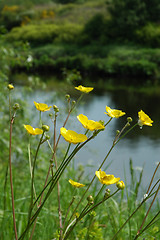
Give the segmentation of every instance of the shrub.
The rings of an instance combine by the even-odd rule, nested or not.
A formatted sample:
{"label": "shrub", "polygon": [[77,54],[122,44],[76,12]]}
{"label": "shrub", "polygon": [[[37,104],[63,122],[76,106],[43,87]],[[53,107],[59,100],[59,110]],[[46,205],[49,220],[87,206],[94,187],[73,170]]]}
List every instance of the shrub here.
{"label": "shrub", "polygon": [[139,30],[138,29],[136,33],[137,37],[137,40],[142,44],[143,44],[153,47],[160,47],[160,25],[156,25],[149,23],[148,24]]}
{"label": "shrub", "polygon": [[14,28],[11,32],[7,34],[7,40],[10,41],[14,41],[21,40],[30,42],[32,44],[41,44],[53,42],[72,42],[76,41],[77,38],[80,33],[81,29],[81,26],[73,24],[57,25],[53,24],[49,24],[33,25],[30,24],[22,27],[18,27]]}

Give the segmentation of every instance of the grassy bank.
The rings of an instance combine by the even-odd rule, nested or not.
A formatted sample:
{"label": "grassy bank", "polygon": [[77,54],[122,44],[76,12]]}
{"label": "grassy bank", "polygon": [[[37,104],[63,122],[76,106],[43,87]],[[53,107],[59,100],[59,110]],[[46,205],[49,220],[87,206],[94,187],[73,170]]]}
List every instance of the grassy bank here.
{"label": "grassy bank", "polygon": [[[8,55],[3,62],[12,72],[23,71],[37,73],[61,74],[64,68],[71,70],[75,69],[81,72],[83,79],[90,77],[95,79],[101,77],[107,83],[109,78],[116,79],[113,83],[121,85],[132,85],[136,87],[154,86],[159,84],[160,76],[160,64],[159,25],[152,22],[147,22],[143,27],[135,28],[131,34],[132,38],[122,37],[115,26],[111,26],[115,20],[109,11],[109,7],[104,0],[98,1],[91,0],[89,1],[76,1],[73,3],[64,4],[56,2],[42,2],[38,5],[36,1],[23,5],[18,1],[8,5],[1,4],[1,15],[0,22],[2,35],[0,45],[6,50],[4,54]],[[8,53],[12,50],[12,54]]]}

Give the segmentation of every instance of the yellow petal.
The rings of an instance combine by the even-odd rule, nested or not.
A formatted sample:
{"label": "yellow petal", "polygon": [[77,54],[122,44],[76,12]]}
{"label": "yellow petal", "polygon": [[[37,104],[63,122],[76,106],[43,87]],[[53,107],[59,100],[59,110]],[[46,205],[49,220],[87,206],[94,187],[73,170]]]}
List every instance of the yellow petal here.
{"label": "yellow petal", "polygon": [[117,183],[120,179],[121,178],[115,178],[114,175],[108,175],[103,171],[101,171],[101,168],[100,170],[95,172],[95,173],[99,180],[102,184],[109,185]]}
{"label": "yellow petal", "polygon": [[141,110],[141,111],[138,112],[138,115],[139,119],[138,124],[141,126],[145,125],[150,126],[152,126],[153,121],[152,121],[150,117]]}
{"label": "yellow petal", "polygon": [[86,185],[73,181],[72,179],[69,179],[69,183],[73,186],[77,188],[81,188],[82,187]]}
{"label": "yellow petal", "polygon": [[85,115],[81,114],[78,116],[77,115],[77,119],[80,121],[84,128],[89,129],[91,131],[104,129],[105,128],[100,122],[96,122],[92,120],[88,120],[88,119]]}
{"label": "yellow petal", "polygon": [[87,136],[83,134],[79,134],[74,131],[65,129],[63,126],[60,130],[61,135],[62,135],[67,142],[75,144],[86,141],[87,140]]}
{"label": "yellow petal", "polygon": [[24,127],[27,131],[29,134],[34,135],[38,135],[43,133],[43,130],[38,128],[34,129],[32,126],[28,125],[24,125]]}
{"label": "yellow petal", "polygon": [[77,87],[74,88],[82,92],[87,93],[88,93],[94,89],[93,87],[85,87],[81,85],[80,85]]}
{"label": "yellow petal", "polygon": [[51,106],[49,106],[46,104],[42,103],[38,103],[34,101],[34,103],[37,109],[38,110],[43,112],[48,111],[50,110]]}
{"label": "yellow petal", "polygon": [[106,106],[106,110],[105,114],[107,114],[109,116],[113,118],[118,118],[126,114],[127,113],[120,111],[122,110],[111,109],[110,107]]}

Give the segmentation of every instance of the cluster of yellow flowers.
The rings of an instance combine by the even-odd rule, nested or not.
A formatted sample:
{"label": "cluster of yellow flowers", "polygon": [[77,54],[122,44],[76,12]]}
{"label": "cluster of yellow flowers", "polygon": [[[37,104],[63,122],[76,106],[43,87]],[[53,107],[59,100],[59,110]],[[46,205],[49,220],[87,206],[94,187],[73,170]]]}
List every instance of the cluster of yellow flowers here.
{"label": "cluster of yellow flowers", "polygon": [[[114,175],[108,175],[103,171],[100,168],[99,170],[95,172],[95,174],[101,183],[107,185],[114,184],[116,183],[118,189],[124,189],[125,185],[123,181],[118,181],[121,179],[119,178],[114,177]],[[84,142],[88,139],[86,135],[82,134],[79,134],[74,131],[70,130],[65,129],[67,128],[62,127],[60,130],[61,135],[62,135],[67,142],[75,144],[79,143]],[[77,118],[84,128],[87,129],[91,131],[101,130],[105,129],[105,128],[104,124],[100,121],[88,120],[87,116],[81,114],[77,116]],[[138,112],[139,121],[138,119],[138,124],[141,128],[143,125],[152,126],[153,122],[147,114],[145,114],[142,110]],[[118,118],[126,114],[126,113],[116,109],[111,109],[110,107],[106,106],[106,110],[105,114],[112,118]],[[32,126],[28,125],[24,125],[25,130],[26,129],[29,134],[34,135],[42,134],[44,130],[37,128],[33,128]],[[42,112],[50,111],[51,107],[51,106],[46,105],[48,104],[34,102],[36,109]],[[81,85],[77,87],[74,88],[84,93],[88,93],[94,89],[91,87],[85,87]],[[74,181],[70,179],[69,182],[73,187],[80,188],[85,186],[85,185]],[[9,85],[8,89],[13,89],[11,85]]]}

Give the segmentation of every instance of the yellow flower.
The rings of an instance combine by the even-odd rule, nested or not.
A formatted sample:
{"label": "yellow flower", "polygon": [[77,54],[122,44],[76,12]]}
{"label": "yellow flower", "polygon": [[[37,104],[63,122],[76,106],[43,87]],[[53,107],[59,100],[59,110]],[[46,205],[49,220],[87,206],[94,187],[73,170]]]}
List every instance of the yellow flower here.
{"label": "yellow flower", "polygon": [[123,181],[119,181],[118,183],[117,181],[117,185],[116,183],[117,188],[123,190],[125,187],[125,185]]}
{"label": "yellow flower", "polygon": [[139,126],[141,126],[142,128],[143,125],[152,126],[153,121],[150,119],[150,117],[141,110],[141,111],[138,112],[138,116],[139,118],[138,122]]}
{"label": "yellow flower", "polygon": [[63,126],[60,130],[61,134],[67,142],[75,144],[86,141],[87,140],[87,136],[83,134],[79,134],[74,131],[65,129]]}
{"label": "yellow flower", "polygon": [[9,85],[7,86],[9,90],[13,90],[14,88],[15,87],[11,84],[7,84]]}
{"label": "yellow flower", "polygon": [[69,179],[69,183],[73,186],[77,188],[81,188],[82,187],[86,185],[73,181],[72,179]]}
{"label": "yellow flower", "polygon": [[81,85],[80,85],[77,87],[74,88],[82,92],[87,93],[88,93],[94,89],[93,87],[85,87]]}
{"label": "yellow flower", "polygon": [[34,135],[38,135],[43,133],[43,130],[38,128],[33,128],[32,126],[28,125],[24,125],[25,130],[26,129],[29,134]]}
{"label": "yellow flower", "polygon": [[108,175],[103,171],[101,171],[101,168],[100,170],[95,172],[96,175],[101,183],[104,184],[109,185],[117,183],[120,179],[121,178],[115,178],[114,175]]}
{"label": "yellow flower", "polygon": [[42,112],[49,111],[52,106],[48,106],[47,104],[42,103],[38,103],[34,101],[35,107],[36,105],[37,110],[42,111]]}
{"label": "yellow flower", "polygon": [[88,120],[88,119],[85,115],[81,114],[78,116],[77,115],[77,119],[80,121],[84,128],[89,129],[91,131],[103,129],[105,128],[100,122],[96,122],[92,120]]}
{"label": "yellow flower", "polygon": [[106,110],[105,114],[106,114],[111,117],[114,118],[118,118],[126,114],[127,113],[120,111],[122,110],[111,109],[110,107],[106,106]]}

